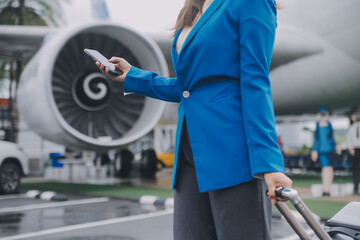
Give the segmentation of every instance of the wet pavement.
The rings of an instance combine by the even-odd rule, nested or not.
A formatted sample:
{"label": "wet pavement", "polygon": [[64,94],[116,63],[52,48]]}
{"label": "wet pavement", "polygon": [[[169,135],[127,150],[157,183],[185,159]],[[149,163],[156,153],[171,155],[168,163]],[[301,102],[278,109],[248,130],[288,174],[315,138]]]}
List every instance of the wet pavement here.
{"label": "wet pavement", "polygon": [[[135,240],[169,240],[173,239],[172,233],[173,223],[173,209],[166,209],[162,206],[144,205],[127,200],[103,197],[94,197],[66,194],[67,201],[48,201],[39,199],[29,198],[24,195],[0,195],[0,239],[5,240],[25,239],[38,240]],[[272,239],[277,240],[294,240],[299,239],[289,225],[280,214],[274,213],[272,221]],[[155,181],[149,181],[139,180],[138,178],[129,180],[126,184],[163,188],[168,189],[170,188],[171,171],[159,171]],[[308,229],[303,219],[299,218],[303,225]],[[23,179],[30,182],[35,179]],[[45,181],[42,177],[38,181]],[[125,183],[121,181],[120,185]]]}
{"label": "wet pavement", "polygon": [[[105,198],[93,198],[78,196],[68,196],[68,201],[58,202],[26,198],[19,194],[18,198],[14,198],[8,199],[4,196],[0,196],[0,239],[32,239],[30,234],[34,234],[34,239],[143,239],[145,238],[130,238],[132,234],[126,230],[126,234],[120,234],[118,225],[115,227],[112,225],[127,222],[131,222],[157,216],[150,214],[157,213],[171,215],[171,212],[164,212],[162,207],[148,206],[144,206],[130,201]],[[74,238],[72,231],[77,229],[74,225],[79,227],[79,238]],[[41,231],[47,231],[51,230],[56,233],[52,236],[49,232],[41,238]],[[105,227],[114,229],[110,230],[98,229]],[[94,233],[98,232],[98,238],[94,238]],[[67,231],[69,238],[64,238]],[[110,219],[114,222],[103,222]],[[136,216],[136,218],[127,218],[131,216]],[[140,231],[135,224],[136,231]],[[115,236],[111,238],[105,236]]]}
{"label": "wet pavement", "polygon": [[[22,239],[77,240],[169,240],[173,239],[172,235],[173,217],[172,209],[165,209],[161,206],[143,205],[127,200],[123,200],[100,197],[92,198],[83,196],[67,195],[68,201],[58,202],[27,198],[22,195],[15,196],[0,196],[0,239],[7,240]],[[272,221],[273,235],[273,239],[286,240],[297,239],[292,230],[280,215],[275,214]]]}

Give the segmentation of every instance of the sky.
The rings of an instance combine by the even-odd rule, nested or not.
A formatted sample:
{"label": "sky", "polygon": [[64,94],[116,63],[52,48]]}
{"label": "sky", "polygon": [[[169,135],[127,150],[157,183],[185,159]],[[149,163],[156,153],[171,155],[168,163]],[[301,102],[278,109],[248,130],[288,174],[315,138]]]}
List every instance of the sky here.
{"label": "sky", "polygon": [[[112,21],[116,23],[122,24],[142,32],[161,32],[166,31],[170,32],[176,21],[177,16],[184,3],[184,0],[109,0],[105,0]],[[71,3],[64,4],[64,16],[67,26],[82,24],[93,21],[91,9],[90,0],[72,0]]]}

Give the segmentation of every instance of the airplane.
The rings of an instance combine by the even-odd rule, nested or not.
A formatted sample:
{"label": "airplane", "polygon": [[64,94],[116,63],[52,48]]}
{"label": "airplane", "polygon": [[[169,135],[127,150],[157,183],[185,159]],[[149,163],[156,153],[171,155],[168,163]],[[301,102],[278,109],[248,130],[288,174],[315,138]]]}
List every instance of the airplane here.
{"label": "airplane", "polygon": [[[84,48],[93,48],[107,56],[122,56],[134,65],[157,73],[164,76],[174,76],[171,62],[170,49],[172,40],[167,33],[146,34],[117,23],[109,21],[98,22],[62,29],[48,27],[0,26],[0,57],[24,60],[30,60],[22,73],[17,93],[19,110],[31,129],[48,140],[78,149],[105,151],[112,149],[124,149],[154,129],[164,111],[166,103],[146,97],[135,95],[123,97],[123,84],[112,82],[102,75],[88,56],[82,52]],[[282,9],[278,11],[278,24],[270,73],[275,111],[277,117],[307,113],[315,113],[319,106],[325,106],[332,112],[347,113],[360,105],[360,34],[359,17],[360,2],[356,0],[337,1],[333,0],[288,0]]]}

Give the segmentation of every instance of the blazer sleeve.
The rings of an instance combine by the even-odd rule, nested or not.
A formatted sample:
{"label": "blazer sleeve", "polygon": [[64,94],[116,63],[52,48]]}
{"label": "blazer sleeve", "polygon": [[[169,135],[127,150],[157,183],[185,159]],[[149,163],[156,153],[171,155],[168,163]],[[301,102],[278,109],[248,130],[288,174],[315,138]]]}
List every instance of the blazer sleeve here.
{"label": "blazer sleeve", "polygon": [[134,93],[145,96],[170,102],[180,102],[181,99],[178,84],[177,78],[170,78],[159,76],[158,74],[137,68],[132,66],[130,70],[127,74],[124,85],[124,91],[125,95],[132,93]]}
{"label": "blazer sleeve", "polygon": [[276,9],[274,0],[249,0],[244,2],[240,9],[239,20],[239,32],[240,36],[239,40],[240,58],[240,76],[241,92],[244,126],[249,153],[251,172],[253,176],[259,176],[259,174],[269,172],[284,172],[284,166],[282,154],[277,143],[277,138],[275,117],[271,89],[269,76],[269,72],[277,23],[276,22]]}

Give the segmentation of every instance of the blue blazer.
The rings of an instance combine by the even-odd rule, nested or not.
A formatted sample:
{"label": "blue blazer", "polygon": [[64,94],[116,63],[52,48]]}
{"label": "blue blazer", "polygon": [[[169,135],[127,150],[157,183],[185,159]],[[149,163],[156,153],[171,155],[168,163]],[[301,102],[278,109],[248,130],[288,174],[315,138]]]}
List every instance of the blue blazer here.
{"label": "blue blazer", "polygon": [[192,29],[178,55],[175,49],[175,44],[180,33],[181,29],[175,35],[172,48],[172,59],[177,78],[166,78],[151,72],[142,70],[132,66],[126,77],[124,87],[124,92],[132,92],[154,98],[172,102],[180,102],[178,113],[178,119],[173,177],[173,188],[176,178],[181,128],[184,117],[186,117],[195,165],[197,179],[200,193],[232,186],[251,180],[257,175],[268,172],[284,172],[283,159],[277,143],[274,112],[269,77],[269,71],[273,48],[276,26],[276,9],[274,0],[214,0]]}

